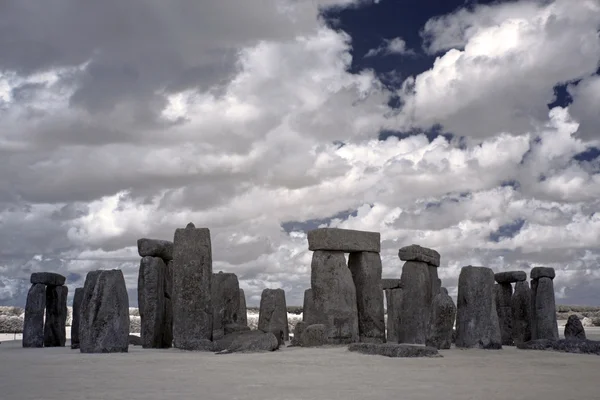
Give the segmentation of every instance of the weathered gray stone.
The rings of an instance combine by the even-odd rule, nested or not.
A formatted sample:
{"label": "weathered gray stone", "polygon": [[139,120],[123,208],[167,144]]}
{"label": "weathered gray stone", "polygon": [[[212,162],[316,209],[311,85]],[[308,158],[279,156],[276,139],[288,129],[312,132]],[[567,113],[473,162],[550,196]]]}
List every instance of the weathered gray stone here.
{"label": "weathered gray stone", "polygon": [[457,306],[457,320],[456,324],[457,330],[456,347],[469,348],[477,347],[485,349],[502,349],[502,340],[496,307],[494,291],[494,274],[491,269],[484,267],[467,266],[462,268],[459,276]]}
{"label": "weathered gray stone", "polygon": [[312,293],[312,289],[306,289],[304,293],[303,306],[303,313],[302,320],[306,322],[306,321],[310,321],[308,315],[315,314],[314,306],[314,302]]}
{"label": "weathered gray stone", "polygon": [[329,328],[323,324],[313,324],[307,326],[302,333],[300,340],[300,345],[303,347],[313,347],[322,346],[327,344],[331,341],[328,335]]}
{"label": "weathered gray stone", "polygon": [[224,335],[227,335],[231,333],[238,332],[247,331],[251,330],[249,326],[240,324],[238,323],[231,323],[233,324],[228,324],[224,326]]}
{"label": "weathered gray stone", "polygon": [[406,358],[425,357],[442,357],[435,347],[405,344],[399,344],[387,343],[383,344],[367,343],[353,343],[348,346],[348,351],[372,355],[378,355],[397,358],[400,357]]}
{"label": "weathered gray stone", "polygon": [[554,268],[548,267],[534,267],[530,272],[530,277],[532,280],[536,280],[545,277],[550,279],[554,279],[555,277],[555,272]]}
{"label": "weathered gray stone", "polygon": [[517,348],[525,350],[546,350],[563,352],[581,354],[593,354],[600,355],[600,341],[584,340],[560,339],[561,340],[537,339],[526,342],[517,344]]}
{"label": "weathered gray stone", "polygon": [[502,342],[503,345],[513,345],[512,330],[512,287],[511,283],[503,283],[501,284],[496,284],[495,287],[496,309],[500,326]]}
{"label": "weathered gray stone", "polygon": [[319,228],[314,230],[309,231],[307,235],[308,236],[309,250],[314,251],[322,250],[327,251],[339,251],[348,253],[365,251],[380,253],[380,232],[374,232],[333,228]]}
{"label": "weathered gray stone", "polygon": [[531,312],[531,338],[532,340],[537,338],[537,331],[536,314],[535,310],[536,306],[536,295],[538,283],[538,280],[531,280],[531,291],[530,289],[531,298],[530,300],[531,304],[530,308]]}
{"label": "weathered gray stone", "polygon": [[240,307],[240,295],[239,282],[237,276],[232,273],[226,273],[220,272],[212,275],[213,280],[211,285],[212,297],[211,299],[213,307],[213,336],[215,331],[219,331],[223,330],[225,325],[233,324],[238,322]]}
{"label": "weathered gray stone", "polygon": [[565,339],[585,340],[586,338],[585,330],[581,321],[576,315],[570,315],[565,326],[564,331],[564,335]]}
{"label": "weathered gray stone", "polygon": [[136,335],[129,335],[129,344],[131,345],[138,346],[142,346],[142,338]]}
{"label": "weathered gray stone", "polygon": [[138,304],[141,321],[141,336],[143,348],[162,348],[164,332],[166,324],[166,310],[165,301],[167,267],[162,258],[149,256],[146,256],[141,259],[138,277]]}
{"label": "weathered gray stone", "polygon": [[440,263],[440,255],[437,251],[414,244],[407,246],[400,249],[398,255],[401,261],[410,261],[423,262],[436,267],[439,267]]}
{"label": "weathered gray stone", "polygon": [[297,322],[294,328],[293,336],[291,344],[291,346],[300,346],[301,344],[301,338],[302,334],[307,326],[305,322],[304,321],[300,321],[298,322]]}
{"label": "weathered gray stone", "polygon": [[440,292],[441,288],[441,281],[438,276],[438,267],[429,264],[428,268],[430,276],[431,286],[432,299]]}
{"label": "weathered gray stone", "polygon": [[387,278],[381,280],[382,284],[382,289],[385,290],[392,289],[401,288],[401,280],[398,278]]}
{"label": "weathered gray stone", "polygon": [[81,305],[83,298],[83,288],[76,288],[74,294],[72,309],[71,337],[71,349],[79,349],[80,344],[79,333],[80,317]]}
{"label": "weathered gray stone", "polygon": [[66,331],[67,307],[68,288],[65,286],[46,286],[46,313],[44,327],[44,347],[64,347],[66,342]]}
{"label": "weathered gray stone", "polygon": [[165,295],[164,308],[164,327],[162,331],[162,348],[171,348],[173,344],[173,304],[172,300],[173,282],[173,261],[171,260],[166,263]]}
{"label": "weathered gray stone", "polygon": [[403,294],[402,288],[397,288],[393,289],[389,289],[385,291],[387,307],[386,339],[387,342],[392,343],[398,343],[398,333],[400,322],[400,312],[402,308]]}
{"label": "weathered gray stone", "polygon": [[523,271],[508,271],[495,274],[495,281],[500,284],[508,284],[527,280],[527,274]]}
{"label": "weathered gray stone", "polygon": [[398,343],[420,344],[425,344],[428,335],[432,301],[433,299],[431,277],[427,263],[414,261],[407,261],[403,267],[401,278],[403,290],[402,291],[404,299],[399,312],[399,323],[397,333]]}
{"label": "weathered gray stone", "polygon": [[227,335],[222,339],[214,343],[214,351],[219,352],[216,354],[243,353],[250,353],[274,351],[279,348],[279,343],[275,335],[270,332],[264,332],[260,331],[252,331],[238,332]]}
{"label": "weathered gray stone", "polygon": [[512,338],[515,344],[527,342],[531,340],[531,325],[532,321],[531,298],[531,292],[527,281],[520,281],[515,283],[515,289],[511,299],[512,323]]}
{"label": "weathered gray stone", "polygon": [[99,353],[128,352],[129,334],[129,302],[128,295],[122,270],[99,270],[89,272],[86,277],[80,315],[80,353]]}
{"label": "weathered gray stone", "polygon": [[31,274],[30,279],[31,284],[41,284],[55,286],[63,286],[66,280],[64,276],[57,273],[45,272],[36,272]]}
{"label": "weathered gray stone", "polygon": [[142,258],[147,256],[154,257],[158,257],[162,259],[166,262],[173,259],[173,242],[165,240],[150,239],[146,238],[142,238],[137,240],[138,253]]}
{"label": "weathered gray stone", "polygon": [[555,297],[552,278],[543,277],[536,280],[535,303],[533,310],[533,322],[535,325],[535,335],[531,339],[544,339],[557,340],[559,336],[556,315]]}
{"label": "weathered gray stone", "polygon": [[28,292],[26,303],[23,330],[22,346],[26,348],[39,348],[44,346],[44,316],[46,305],[46,286],[40,283],[36,283],[31,286]]}
{"label": "weathered gray stone", "polygon": [[238,323],[242,325],[247,326],[248,322],[247,321],[247,308],[245,294],[243,289],[239,289],[239,298],[240,296],[239,305],[239,309],[237,314],[238,316]]}
{"label": "weathered gray stone", "polygon": [[434,298],[432,303],[430,323],[431,325],[426,344],[428,346],[439,349],[450,349],[452,342],[452,333],[456,315],[456,307],[452,299],[448,294],[446,288],[442,288]]}
{"label": "weathered gray stone", "polygon": [[309,313],[308,325],[319,324],[326,324],[328,341],[332,344],[344,344],[358,341],[358,317],[356,291],[350,270],[347,266],[343,251],[315,251],[312,258],[311,269],[311,283],[313,303],[313,310]]}
{"label": "weathered gray stone", "polygon": [[284,340],[289,340],[289,328],[287,316],[287,307],[284,289],[264,289],[261,296],[259,312],[258,329],[267,332],[272,332],[275,330],[283,330]]}
{"label": "weathered gray stone", "polygon": [[384,301],[381,276],[382,272],[382,265],[379,253],[367,252],[358,252],[349,254],[348,266],[351,272],[356,291],[358,317],[359,339],[362,342],[382,343],[386,342],[385,327]]}
{"label": "weathered gray stone", "polygon": [[211,298],[212,274],[212,255],[210,233],[208,228],[196,228],[190,223],[185,229],[176,229],[174,237],[173,257],[173,331],[174,347],[189,350],[201,350],[206,348],[205,340],[212,341],[213,309]]}

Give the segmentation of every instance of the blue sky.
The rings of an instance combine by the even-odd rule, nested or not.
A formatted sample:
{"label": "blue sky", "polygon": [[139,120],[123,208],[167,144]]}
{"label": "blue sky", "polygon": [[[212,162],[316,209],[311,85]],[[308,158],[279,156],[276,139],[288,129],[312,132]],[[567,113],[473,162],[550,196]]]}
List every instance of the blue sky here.
{"label": "blue sky", "polygon": [[71,295],[91,269],[122,268],[134,306],[139,258],[134,244],[140,236],[172,240],[174,230],[191,222],[212,229],[214,269],[237,273],[251,305],[257,305],[263,288],[284,288],[290,305],[301,304],[303,291],[310,285],[310,260],[305,231],[321,225],[381,232],[384,277],[400,277],[399,247],[414,243],[437,249],[443,257],[439,275],[453,296],[462,265],[484,265],[499,271],[547,266],[556,268],[555,289],[558,303],[600,305],[599,235],[600,161],[600,2],[596,0],[462,1],[444,0],[262,0],[253,4],[236,1],[104,2],[91,6],[72,0],[58,0],[53,11],[14,0],[0,4],[0,177],[0,305],[24,305],[31,271],[56,271],[66,275]]}

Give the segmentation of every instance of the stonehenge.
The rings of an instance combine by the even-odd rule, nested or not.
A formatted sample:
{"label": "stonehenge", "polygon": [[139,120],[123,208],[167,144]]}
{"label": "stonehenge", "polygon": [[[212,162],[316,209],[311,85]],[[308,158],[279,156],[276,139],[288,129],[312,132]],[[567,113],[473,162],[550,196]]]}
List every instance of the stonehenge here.
{"label": "stonehenge", "polygon": [[66,338],[67,302],[68,288],[64,286],[66,278],[60,274],[49,272],[36,272],[31,274],[30,279],[31,286],[27,296],[24,321],[22,347],[58,347],[65,346]]}
{"label": "stonehenge", "polygon": [[553,268],[543,267],[534,267],[530,273],[531,283],[532,317],[532,339],[541,339],[558,340],[558,326],[555,312],[555,298],[553,280],[555,276],[555,272]]}
{"label": "stonehenge", "polygon": [[284,289],[264,289],[261,296],[260,305],[258,325],[258,329],[264,332],[277,332],[277,335],[282,335],[285,341],[289,340],[289,330],[287,314],[287,307]]}
{"label": "stonehenge", "polygon": [[452,338],[453,328],[456,316],[456,307],[446,288],[442,287],[438,294],[433,299],[431,310],[430,324],[431,324],[429,333],[425,345],[439,349],[450,349],[452,342]]}

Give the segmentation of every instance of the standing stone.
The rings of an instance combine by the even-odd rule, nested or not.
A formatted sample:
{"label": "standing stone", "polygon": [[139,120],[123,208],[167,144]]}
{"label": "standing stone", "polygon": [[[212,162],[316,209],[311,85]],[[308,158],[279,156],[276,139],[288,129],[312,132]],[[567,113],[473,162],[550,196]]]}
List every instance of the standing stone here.
{"label": "standing stone", "polygon": [[174,236],[173,261],[173,332],[174,346],[181,349],[192,350],[201,350],[206,348],[206,342],[212,340],[213,310],[211,299],[212,273],[212,255],[210,233],[208,228],[197,228],[191,223],[185,228],[176,229]]}
{"label": "standing stone", "polygon": [[570,315],[565,326],[564,331],[564,335],[565,339],[585,340],[586,338],[585,330],[581,321],[576,315]]}
{"label": "standing stone", "polygon": [[303,306],[303,315],[302,320],[306,322],[306,321],[310,320],[309,319],[308,315],[315,314],[314,305],[313,294],[312,289],[306,289],[304,293]]}
{"label": "standing stone", "polygon": [[166,262],[165,289],[164,298],[165,296],[164,305],[164,327],[162,330],[162,348],[171,348],[173,344],[173,306],[172,302],[173,274],[173,261],[171,260]]}
{"label": "standing stone", "polygon": [[428,334],[432,300],[432,286],[428,264],[417,261],[407,261],[403,267],[401,278],[402,290],[404,298],[399,313],[399,326],[397,331],[398,343],[421,344],[425,344]]}
{"label": "standing stone", "polygon": [[390,289],[386,289],[385,292],[387,307],[386,341],[389,343],[398,343],[398,333],[400,322],[400,310],[402,309],[403,293],[402,288],[397,287]]}
{"label": "standing stone", "polygon": [[456,347],[469,348],[477,347],[485,349],[502,349],[500,327],[497,314],[494,287],[494,273],[490,268],[482,267],[467,266],[462,268],[459,276],[457,306],[457,328]]}
{"label": "standing stone", "polygon": [[163,340],[166,316],[165,315],[166,310],[165,305],[165,289],[166,283],[167,267],[163,260],[157,257],[146,256],[141,259],[138,277],[138,304],[141,321],[141,339],[143,348],[161,348],[163,345]]}
{"label": "standing stone", "polygon": [[67,286],[46,286],[46,316],[44,326],[44,347],[61,347],[65,346],[66,340],[67,299],[68,291]]}
{"label": "standing stone", "polygon": [[79,335],[80,337],[80,353],[99,353],[128,352],[129,332],[129,302],[128,295],[122,270],[98,270],[89,272],[86,277],[81,306]]}
{"label": "standing stone", "polygon": [[438,276],[438,267],[430,264],[429,263],[428,268],[430,276],[431,286],[432,300],[433,302],[433,297],[434,297],[440,292],[441,288],[441,281]]}
{"label": "standing stone", "polygon": [[300,346],[301,344],[301,338],[302,334],[307,326],[305,322],[303,321],[298,321],[295,326],[294,329],[293,336],[291,344],[293,346]]}
{"label": "standing stone", "polygon": [[495,284],[496,307],[501,331],[502,345],[513,345],[512,332],[512,285],[508,283]]}
{"label": "standing stone", "polygon": [[80,319],[81,304],[83,299],[83,288],[76,288],[74,294],[72,310],[71,338],[71,349],[79,349],[80,345],[79,333]]}
{"label": "standing stone", "polygon": [[532,315],[531,306],[531,292],[527,281],[518,281],[515,285],[515,289],[511,299],[512,317],[512,338],[515,344],[523,343],[530,341],[532,337],[531,328]]}
{"label": "standing stone", "polygon": [[531,339],[537,339],[537,329],[536,314],[536,296],[538,281],[533,279],[531,281],[531,288],[530,292],[531,296],[530,300],[531,318]]}
{"label": "standing stone", "polygon": [[283,331],[283,336],[285,341],[289,340],[289,329],[287,315],[287,307],[284,289],[264,289],[261,296],[258,325],[258,329],[265,332]]}
{"label": "standing stone", "polygon": [[241,326],[246,326],[248,325],[247,318],[247,308],[245,294],[243,289],[239,289],[239,296],[240,298],[239,303],[238,320],[238,324],[243,325]]}
{"label": "standing stone", "polygon": [[226,273],[220,272],[211,276],[213,280],[211,285],[212,297],[211,299],[213,307],[213,341],[215,336],[220,337],[224,335],[224,326],[238,323],[238,314],[240,307],[240,301],[239,282],[237,276],[232,273]]}
{"label": "standing stone", "polygon": [[358,316],[359,338],[360,342],[383,343],[386,341],[385,332],[385,323],[384,304],[382,284],[382,265],[379,253],[367,252],[350,253],[348,264],[356,290]]}
{"label": "standing stone", "polygon": [[313,303],[313,307],[308,316],[307,325],[322,324],[326,326],[326,335],[330,344],[344,344],[358,341],[358,316],[355,286],[343,252],[339,251],[314,251],[311,266],[311,283]]}
{"label": "standing stone", "polygon": [[452,342],[452,336],[456,313],[456,307],[451,297],[449,296],[446,288],[441,288],[439,292],[434,298],[432,303],[431,322],[431,328],[425,345],[441,349],[450,349]]}
{"label": "standing stone", "polygon": [[532,339],[541,339],[558,340],[558,327],[556,317],[555,297],[552,278],[547,277],[540,277],[537,281],[535,296],[534,321],[536,328],[535,327],[536,336]]}
{"label": "standing stone", "polygon": [[26,303],[23,330],[22,346],[26,348],[32,348],[43,347],[44,341],[44,314],[46,306],[46,287],[44,284],[36,283],[31,286],[28,293]]}

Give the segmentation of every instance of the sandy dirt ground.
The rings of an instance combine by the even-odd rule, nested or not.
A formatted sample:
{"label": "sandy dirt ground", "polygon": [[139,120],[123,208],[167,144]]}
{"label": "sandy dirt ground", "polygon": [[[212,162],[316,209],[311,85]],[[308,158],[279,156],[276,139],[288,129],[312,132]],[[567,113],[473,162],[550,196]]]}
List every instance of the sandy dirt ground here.
{"label": "sandy dirt ground", "polygon": [[[600,356],[537,351],[524,351],[509,346],[497,351],[451,349],[441,352],[444,358],[396,359],[351,353],[345,347],[325,348],[284,348],[273,353],[215,355],[211,353],[187,352],[174,349],[164,350],[147,350],[131,346],[126,354],[84,354],[69,348],[22,349],[20,341],[8,341],[0,344],[0,398],[4,400],[79,400],[92,399],[113,400],[156,399],[241,400],[246,399],[309,400],[350,399],[497,400],[542,399],[547,400],[598,399],[598,371],[600,367]],[[589,328],[589,336],[593,339],[600,338],[598,328]]]}

